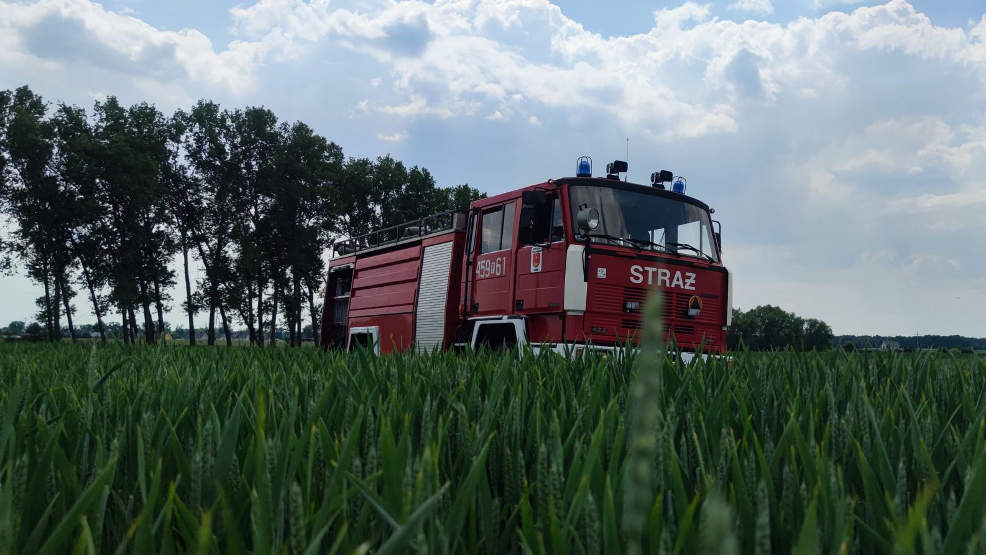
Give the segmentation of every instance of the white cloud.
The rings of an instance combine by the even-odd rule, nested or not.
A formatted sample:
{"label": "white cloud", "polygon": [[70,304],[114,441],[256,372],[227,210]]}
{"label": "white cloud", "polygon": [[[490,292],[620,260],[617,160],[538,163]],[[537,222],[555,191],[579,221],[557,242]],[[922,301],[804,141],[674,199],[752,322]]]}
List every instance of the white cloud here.
{"label": "white cloud", "polygon": [[[308,45],[332,39],[390,66],[396,93],[404,96],[404,103],[389,102],[378,109],[403,117],[437,116],[443,118],[495,113],[533,103],[552,108],[608,113],[628,129],[644,128],[654,141],[737,132],[737,105],[750,101],[774,102],[788,92],[811,99],[840,91],[847,84],[843,64],[852,52],[901,51],[917,57],[943,59],[959,65],[986,61],[986,43],[973,37],[986,34],[986,22],[969,31],[938,27],[903,0],[844,13],[834,12],[816,19],[799,18],[784,26],[751,20],[740,23],[714,18],[708,6],[691,3],[655,12],[655,27],[646,33],[608,38],[587,31],[546,0],[528,0],[383,4],[365,11],[338,10],[326,0],[263,0],[252,6],[232,10],[238,30],[287,56],[300,55]],[[774,8],[769,0],[738,0],[730,8],[766,15]],[[546,51],[534,51],[509,39],[536,34],[547,37]]]}
{"label": "white cloud", "polygon": [[408,137],[408,133],[405,131],[399,131],[392,133],[388,134],[378,133],[377,137],[382,141],[387,142],[402,142]]}
{"label": "white cloud", "polygon": [[530,115],[527,120],[528,122],[531,126],[540,127],[542,126],[542,123],[539,118],[533,115]]}
{"label": "white cloud", "polygon": [[863,0],[813,0],[813,5],[814,9],[818,10],[825,9],[837,6],[846,6],[860,3]]}
{"label": "white cloud", "polygon": [[956,209],[971,208],[978,212],[982,212],[982,206],[986,204],[986,187],[979,189],[950,193],[938,194],[928,193],[901,198],[890,202],[888,211],[894,213],[898,212],[905,213],[934,212],[938,211],[955,213]]}
{"label": "white cloud", "polygon": [[264,46],[256,43],[234,42],[221,52],[215,51],[208,37],[196,30],[163,31],[131,16],[106,10],[101,6],[87,0],[41,0],[30,4],[0,1],[0,38],[0,64],[41,64],[54,71],[61,71],[76,64],[82,64],[130,77],[145,76],[161,79],[187,79],[220,86],[237,93],[245,93],[253,87],[252,73],[264,53]]}
{"label": "white cloud", "polygon": [[773,13],[774,7],[771,0],[738,0],[729,5],[729,9],[739,11],[749,12],[764,16]]}
{"label": "white cloud", "polygon": [[452,116],[452,111],[446,108],[431,106],[423,96],[414,96],[408,103],[399,105],[385,105],[374,108],[381,113],[407,118],[413,118],[427,116],[435,116],[443,119]]}

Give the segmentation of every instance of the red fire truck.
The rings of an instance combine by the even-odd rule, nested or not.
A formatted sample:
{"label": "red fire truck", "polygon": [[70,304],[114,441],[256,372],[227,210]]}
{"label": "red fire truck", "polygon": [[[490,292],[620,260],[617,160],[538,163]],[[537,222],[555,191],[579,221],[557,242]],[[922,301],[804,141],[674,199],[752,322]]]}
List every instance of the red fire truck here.
{"label": "red fire truck", "polygon": [[685,180],[666,171],[652,173],[650,186],[629,183],[619,178],[628,165],[620,160],[607,165],[606,178],[593,177],[589,157],[581,157],[576,177],[551,180],[472,202],[467,211],[438,214],[336,243],[329,267],[321,330],[321,346],[351,349],[360,344],[382,353],[467,347],[552,349],[560,353],[581,352],[584,348],[610,350],[638,340],[643,305],[651,291],[663,295],[665,335],[685,352],[724,353],[731,314],[731,276],[722,263],[720,228],[707,204],[685,194]]}

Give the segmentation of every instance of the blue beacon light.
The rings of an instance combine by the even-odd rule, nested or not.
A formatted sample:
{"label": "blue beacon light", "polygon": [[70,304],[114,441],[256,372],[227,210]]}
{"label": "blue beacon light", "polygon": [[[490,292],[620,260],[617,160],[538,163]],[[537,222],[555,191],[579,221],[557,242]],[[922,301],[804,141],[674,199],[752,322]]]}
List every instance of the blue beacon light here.
{"label": "blue beacon light", "polygon": [[676,193],[685,194],[687,183],[687,179],[678,175],[674,180],[672,184],[671,190]]}
{"label": "blue beacon light", "polygon": [[577,172],[576,175],[578,177],[591,177],[592,173],[591,168],[591,158],[587,156],[583,156],[578,158]]}

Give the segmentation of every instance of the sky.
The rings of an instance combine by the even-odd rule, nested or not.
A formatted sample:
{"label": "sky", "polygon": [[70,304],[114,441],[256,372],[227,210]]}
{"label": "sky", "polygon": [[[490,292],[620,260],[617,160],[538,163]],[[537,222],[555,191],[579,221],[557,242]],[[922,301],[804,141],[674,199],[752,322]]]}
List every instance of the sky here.
{"label": "sky", "polygon": [[[625,158],[629,138],[630,181],[647,182],[650,172],[665,168],[688,178],[689,193],[714,207],[723,229],[723,260],[734,275],[734,305],[745,310],[766,303],[828,322],[836,333],[986,335],[986,126],[986,10],[981,1],[730,0],[710,3],[513,0],[438,0],[434,2],[362,0],[265,0],[237,3],[194,0],[44,0],[31,2],[0,0],[0,90],[26,84],[47,99],[85,106],[113,94],[126,103],[150,101],[167,113],[207,97],[227,107],[266,105],[285,121],[303,120],[353,156],[391,156],[429,169],[442,187],[465,183],[492,194],[575,173],[576,157],[591,154],[599,171],[607,161]],[[0,322],[31,318],[40,288],[20,275],[0,278]],[[80,295],[78,321],[92,320]]]}

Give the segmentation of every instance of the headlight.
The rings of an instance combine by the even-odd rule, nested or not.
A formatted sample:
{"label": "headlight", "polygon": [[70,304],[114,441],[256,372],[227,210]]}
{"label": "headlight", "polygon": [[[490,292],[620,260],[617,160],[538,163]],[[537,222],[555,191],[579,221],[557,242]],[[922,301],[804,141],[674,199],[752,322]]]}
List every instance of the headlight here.
{"label": "headlight", "polygon": [[577,214],[577,224],[580,230],[584,232],[595,230],[599,224],[599,211],[593,207],[581,206]]}

